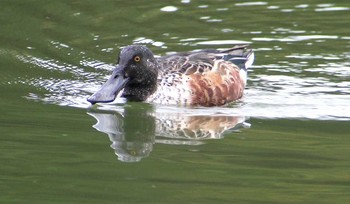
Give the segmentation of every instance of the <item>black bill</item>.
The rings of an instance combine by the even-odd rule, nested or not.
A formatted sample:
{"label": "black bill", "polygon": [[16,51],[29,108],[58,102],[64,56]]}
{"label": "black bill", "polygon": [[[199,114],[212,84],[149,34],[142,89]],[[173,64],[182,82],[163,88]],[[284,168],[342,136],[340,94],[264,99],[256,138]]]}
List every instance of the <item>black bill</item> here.
{"label": "black bill", "polygon": [[105,84],[103,84],[101,88],[87,99],[91,104],[100,103],[106,103],[114,101],[119,92],[124,88],[126,84],[129,80],[129,78],[125,78],[124,75],[121,70],[116,69],[113,73],[111,77],[109,78]]}

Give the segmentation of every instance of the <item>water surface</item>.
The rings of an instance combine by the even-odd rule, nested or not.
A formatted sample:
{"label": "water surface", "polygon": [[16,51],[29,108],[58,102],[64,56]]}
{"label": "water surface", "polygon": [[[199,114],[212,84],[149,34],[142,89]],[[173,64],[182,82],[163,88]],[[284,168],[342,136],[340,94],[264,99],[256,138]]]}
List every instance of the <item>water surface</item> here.
{"label": "water surface", "polygon": [[[147,1],[36,1],[0,1],[0,87],[1,93],[0,142],[0,199],[1,203],[198,203],[344,203],[350,202],[350,158],[349,116],[350,86],[350,36],[348,30],[348,20],[350,16],[350,3],[340,0],[330,2],[318,1],[194,1],[186,0],[169,2]],[[119,49],[129,44],[145,44],[157,55],[208,48],[227,48],[236,44],[249,43],[255,52],[256,59],[250,73],[244,98],[226,107],[200,108],[189,108],[140,103],[126,103],[122,98],[111,104],[91,107],[86,100],[108,77],[114,67]]]}

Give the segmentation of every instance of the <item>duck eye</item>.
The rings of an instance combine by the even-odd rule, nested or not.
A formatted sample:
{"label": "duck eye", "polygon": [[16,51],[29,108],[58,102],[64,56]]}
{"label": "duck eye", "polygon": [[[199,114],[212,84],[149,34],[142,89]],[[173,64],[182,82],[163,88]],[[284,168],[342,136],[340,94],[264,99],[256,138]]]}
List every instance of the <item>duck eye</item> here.
{"label": "duck eye", "polygon": [[134,59],[135,62],[140,62],[141,58],[140,56],[135,56]]}

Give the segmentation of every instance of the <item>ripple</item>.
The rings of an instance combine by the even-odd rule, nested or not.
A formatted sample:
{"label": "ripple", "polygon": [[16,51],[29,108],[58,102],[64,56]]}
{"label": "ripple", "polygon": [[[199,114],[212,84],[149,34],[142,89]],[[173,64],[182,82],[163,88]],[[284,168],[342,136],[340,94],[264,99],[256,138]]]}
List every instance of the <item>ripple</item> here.
{"label": "ripple", "polygon": [[285,56],[285,57],[289,58],[302,59],[321,59],[334,60],[338,60],[342,58],[336,55],[330,54],[324,54],[326,55],[320,54],[316,55],[308,54],[302,54],[296,53],[294,54],[293,54]]}
{"label": "ripple", "polygon": [[272,30],[274,31],[271,31],[271,34],[278,34],[276,33],[281,34],[299,34],[307,32],[304,30],[295,30],[288,28],[279,27]]}
{"label": "ripple", "polygon": [[[44,93],[42,94],[29,93],[26,98],[33,100],[45,102],[46,103],[83,108],[87,108],[90,104],[86,100],[87,97],[96,91],[101,84],[101,81],[106,80],[110,71],[115,67],[111,65],[103,63],[97,60],[89,60],[84,55],[80,61],[81,67],[57,60],[51,59],[45,59],[29,55],[17,55],[16,58],[25,63],[29,63],[35,66],[35,68],[39,68],[47,70],[51,70],[55,71],[55,75],[51,77],[23,78],[19,78],[15,83],[22,83],[31,86],[36,87]],[[60,43],[55,43],[58,49],[63,49],[70,47]],[[92,71],[87,71],[88,66],[95,69]],[[67,74],[71,76],[67,78]]]}
{"label": "ripple", "polygon": [[257,6],[266,5],[269,3],[265,2],[245,2],[241,3],[237,3],[234,5],[239,6]]}
{"label": "ripple", "polygon": [[97,60],[89,59],[84,59],[80,61],[80,64],[87,67],[92,67],[98,70],[99,69],[108,70],[112,70],[115,66],[110,64],[106,64],[101,61]]}
{"label": "ripple", "polygon": [[318,12],[337,11],[343,11],[350,10],[350,8],[346,7],[328,7],[326,8],[316,8],[315,11]]}
{"label": "ripple", "polygon": [[41,94],[30,93],[26,98],[33,100],[40,101],[47,103],[60,105],[61,106],[67,106],[83,108],[88,108],[89,104],[86,100],[89,94],[87,90],[91,89],[90,85],[77,80],[67,80],[51,79],[38,78],[34,79],[28,79],[24,82],[29,85],[43,89],[49,92],[49,94],[39,95]]}
{"label": "ripple", "polygon": [[307,4],[298,4],[300,5],[296,5],[295,8],[307,8],[310,6]]}
{"label": "ripple", "polygon": [[307,71],[315,72],[320,73],[326,73],[332,76],[335,76],[347,78],[350,82],[350,67],[349,63],[334,63],[330,62],[328,63],[323,63],[317,64],[317,66],[318,67],[305,69]]}
{"label": "ripple", "polygon": [[206,5],[199,5],[198,8],[205,9],[203,8],[208,8],[210,6]]}
{"label": "ripple", "polygon": [[291,36],[289,37],[295,40],[293,41],[302,41],[307,40],[322,39],[338,39],[338,36],[330,35],[301,35],[299,36]]}
{"label": "ripple", "polygon": [[200,17],[201,20],[205,20],[207,22],[222,22],[223,20],[222,19],[212,18],[209,16],[204,16]]}
{"label": "ripple", "polygon": [[281,7],[279,6],[268,6],[267,9],[272,9],[270,10],[275,9],[279,9]]}
{"label": "ripple", "polygon": [[248,41],[234,40],[210,40],[206,41],[203,41],[195,43],[198,45],[227,45],[244,44],[248,44],[252,43]]}
{"label": "ripple", "polygon": [[153,40],[148,38],[143,37],[139,37],[133,40],[134,45],[135,44],[150,44],[154,46],[164,48],[168,48],[166,47],[164,42],[156,41]]}
{"label": "ripple", "polygon": [[328,39],[336,39],[340,38],[338,36],[330,35],[299,35],[297,36],[291,36],[280,38],[259,37],[252,38],[253,41],[264,41],[269,42],[273,41],[284,42],[293,42],[311,40]]}
{"label": "ripple", "polygon": [[178,10],[178,8],[174,6],[166,6],[160,9],[160,10],[164,12],[174,12]]}

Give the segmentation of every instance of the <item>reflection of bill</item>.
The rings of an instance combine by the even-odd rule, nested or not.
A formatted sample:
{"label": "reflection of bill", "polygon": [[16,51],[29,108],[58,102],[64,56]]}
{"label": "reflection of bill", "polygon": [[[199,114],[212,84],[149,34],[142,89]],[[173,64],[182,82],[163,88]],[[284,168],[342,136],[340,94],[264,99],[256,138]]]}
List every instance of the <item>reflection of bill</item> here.
{"label": "reflection of bill", "polygon": [[176,114],[172,113],[156,113],[147,107],[125,107],[124,112],[88,112],[88,114],[94,117],[98,122],[92,127],[99,131],[107,134],[112,143],[111,145],[119,159],[124,162],[136,162],[149,155],[153,148],[154,143],[176,144],[187,145],[196,145],[203,144],[203,140],[208,139],[221,139],[226,133],[236,131],[241,127],[249,127],[249,124],[245,123],[245,117],[228,116],[214,115],[216,116],[200,115],[188,115],[181,113]]}

